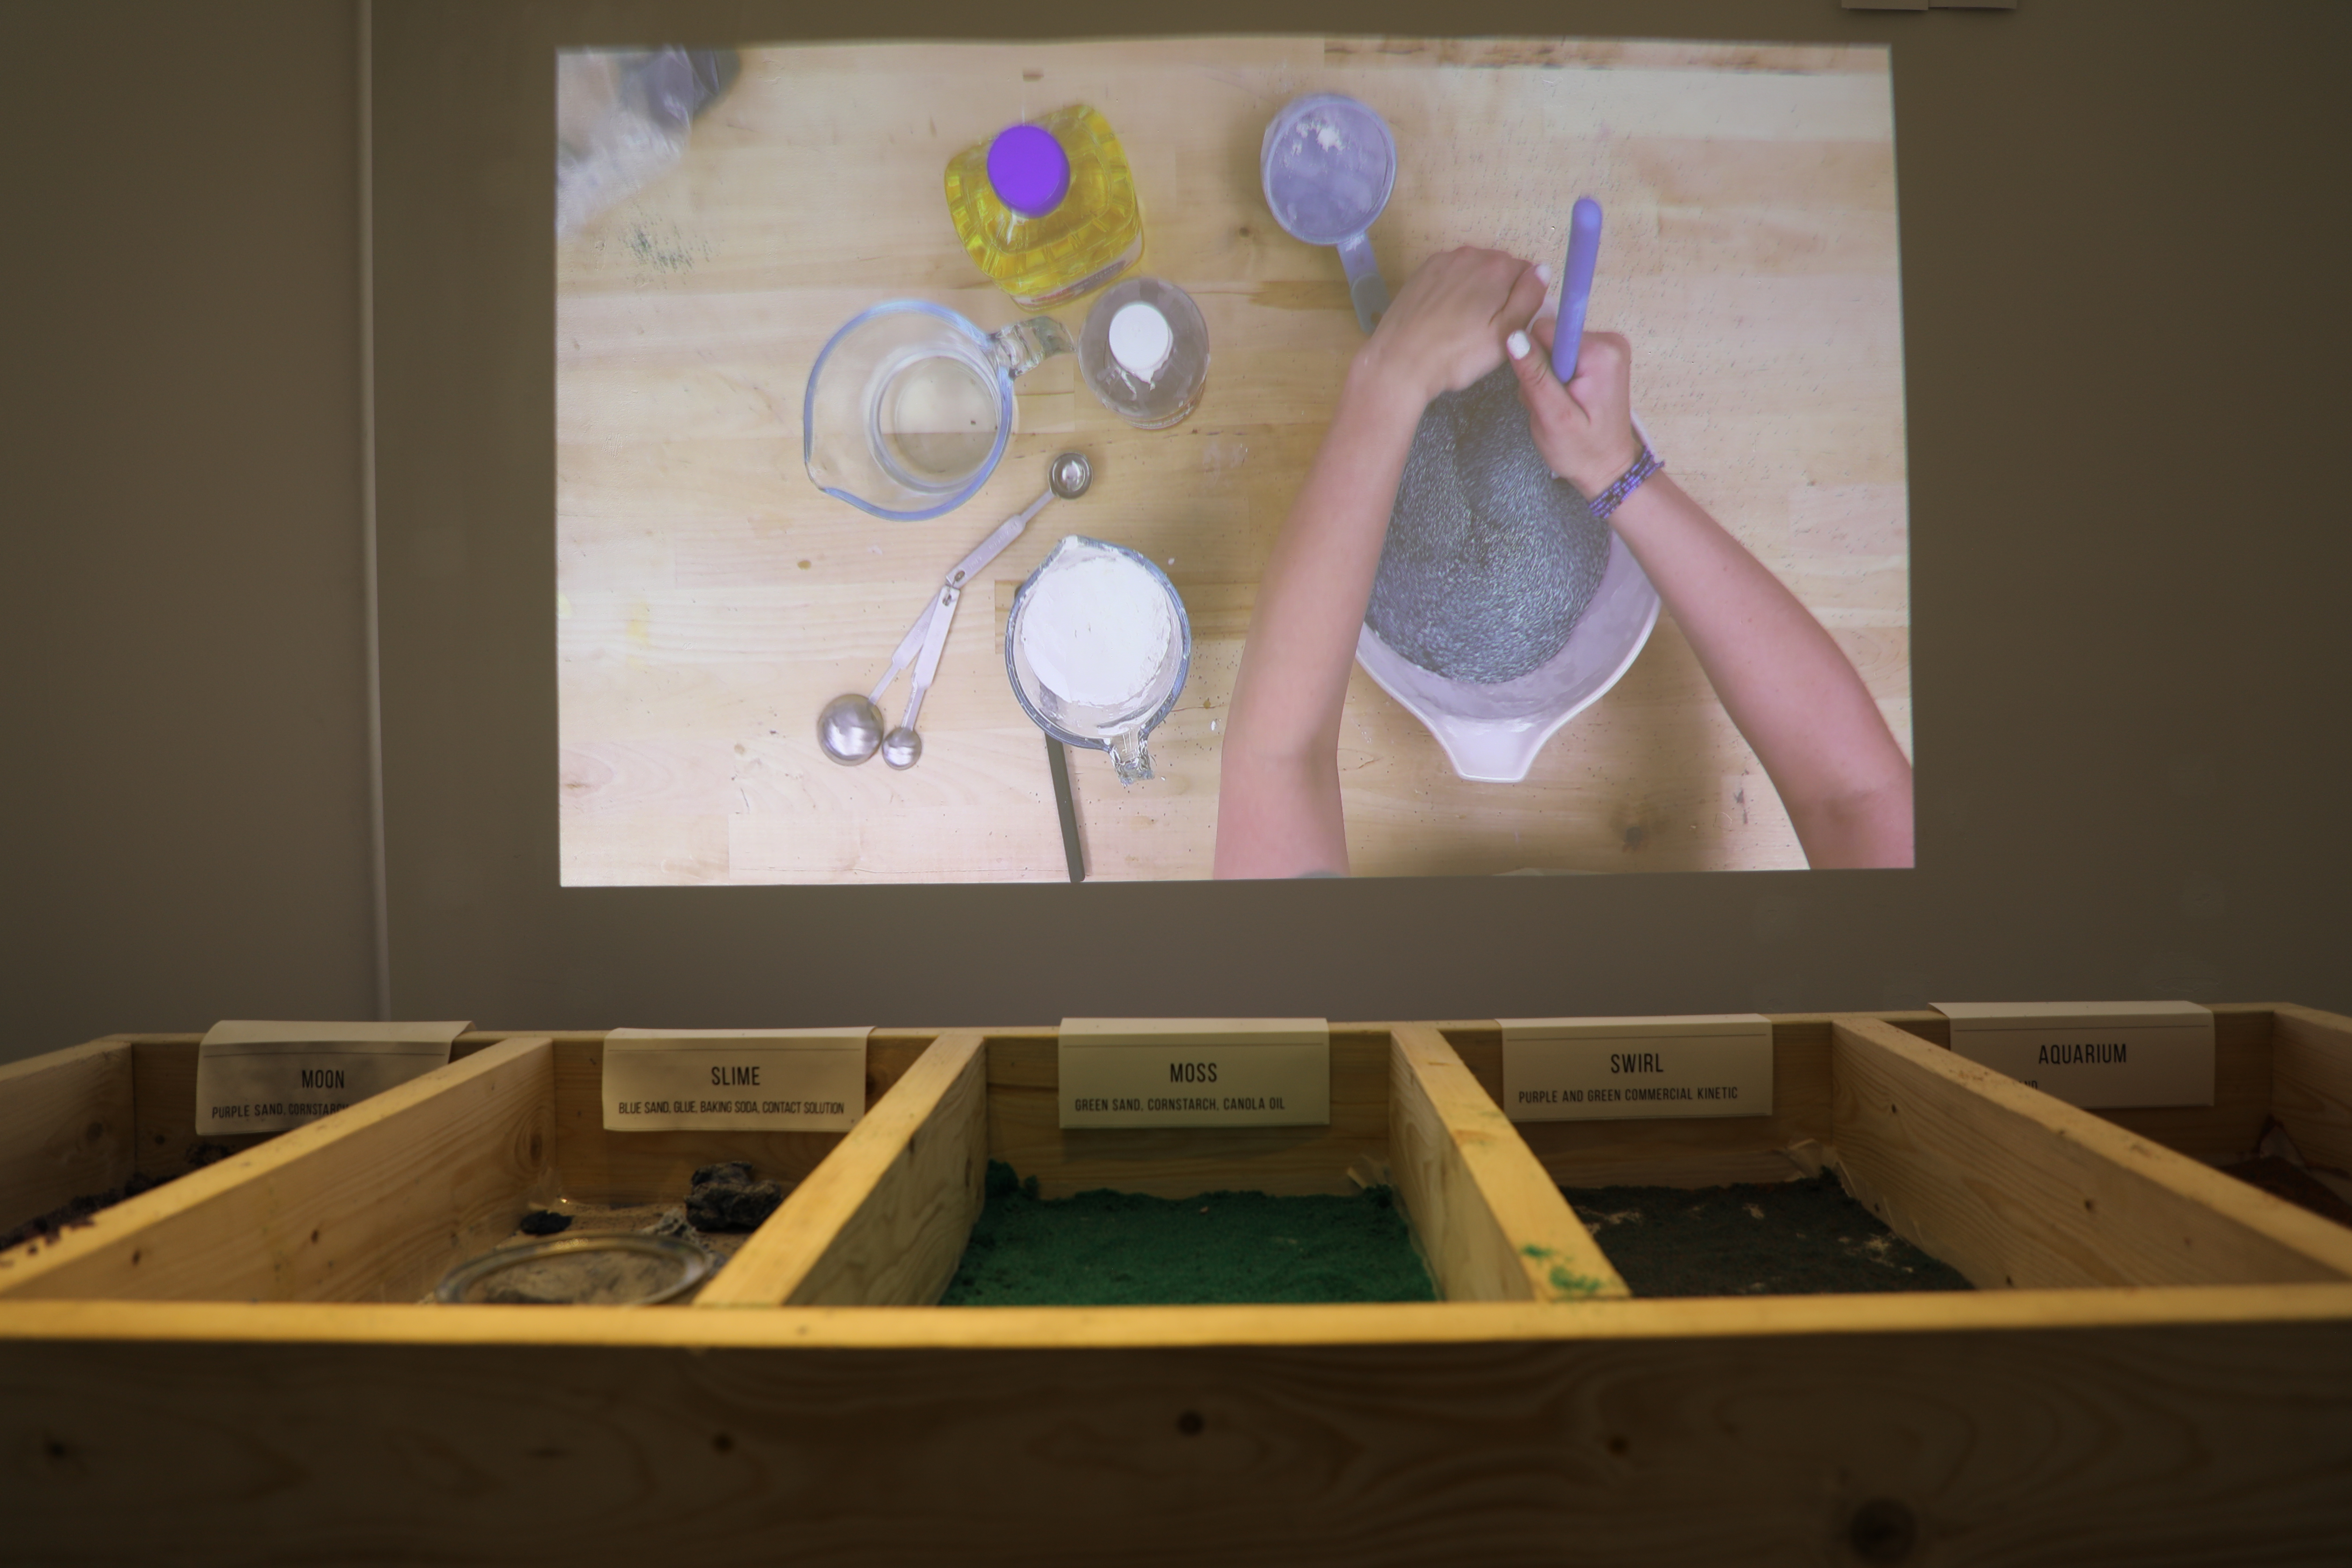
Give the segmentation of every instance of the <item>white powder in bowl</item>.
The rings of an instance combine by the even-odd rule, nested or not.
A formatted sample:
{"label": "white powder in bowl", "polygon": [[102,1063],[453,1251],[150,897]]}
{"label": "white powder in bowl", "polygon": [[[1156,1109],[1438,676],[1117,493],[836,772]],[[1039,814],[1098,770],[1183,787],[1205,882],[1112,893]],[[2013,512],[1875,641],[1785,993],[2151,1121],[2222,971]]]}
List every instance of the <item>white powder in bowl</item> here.
{"label": "white powder in bowl", "polygon": [[1174,635],[1167,592],[1149,570],[1123,554],[1073,552],[1046,571],[1027,593],[1018,637],[1023,654],[1040,683],[1067,705],[1119,710],[1142,695],[1160,671]]}
{"label": "white powder in bowl", "polygon": [[1150,384],[1171,357],[1173,346],[1173,333],[1164,315],[1150,304],[1139,300],[1120,307],[1108,326],[1108,345],[1115,360],[1132,374]]}

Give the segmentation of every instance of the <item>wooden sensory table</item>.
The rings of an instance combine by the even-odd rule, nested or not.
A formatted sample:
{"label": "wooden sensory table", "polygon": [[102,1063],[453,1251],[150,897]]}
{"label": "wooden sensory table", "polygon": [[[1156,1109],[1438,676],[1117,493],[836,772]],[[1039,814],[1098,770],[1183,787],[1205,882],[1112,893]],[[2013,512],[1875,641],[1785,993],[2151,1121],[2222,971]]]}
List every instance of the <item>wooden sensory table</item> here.
{"label": "wooden sensory table", "polygon": [[[2294,1007],[2221,1007],[2222,1103],[2134,1127],[2079,1110],[1950,1056],[1926,1015],[1777,1016],[1777,1110],[1768,1119],[1512,1126],[1494,1105],[1500,1037],[1492,1023],[1334,1025],[1328,1128],[1066,1133],[1056,1126],[1053,1029],[877,1030],[869,1048],[868,1114],[846,1135],[603,1132],[600,1034],[468,1034],[447,1068],[300,1131],[250,1143],[43,1246],[0,1256],[0,1500],[22,1560],[226,1562],[1198,1563],[1640,1560],[1647,1563],[2280,1562],[2328,1559],[2352,1546],[2352,1234],[2192,1159],[2231,1157],[2240,1091],[2275,1073],[2273,1111],[2309,1152],[2352,1103],[2352,1020]],[[1038,1177],[1046,1195],[1080,1190],[1332,1192],[1391,1180],[1444,1300],[1414,1305],[940,1309],[992,1157]],[[1899,1231],[1984,1289],[1917,1295],[1634,1300],[1552,1184],[1713,1184],[1828,1169]],[[448,1266],[504,1238],[525,1208],[555,1196],[623,1204],[680,1194],[694,1164],[744,1157],[794,1190],[690,1307],[529,1309],[418,1305]],[[0,1071],[0,1224],[167,1161],[192,1118],[195,1037],[116,1037]]]}

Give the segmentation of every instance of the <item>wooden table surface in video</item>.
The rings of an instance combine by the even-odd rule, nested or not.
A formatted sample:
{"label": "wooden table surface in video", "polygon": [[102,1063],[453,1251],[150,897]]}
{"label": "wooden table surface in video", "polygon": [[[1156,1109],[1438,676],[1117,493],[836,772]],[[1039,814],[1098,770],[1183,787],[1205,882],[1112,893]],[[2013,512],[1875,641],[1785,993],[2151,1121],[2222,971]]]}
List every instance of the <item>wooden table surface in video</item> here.
{"label": "wooden table surface in video", "polygon": [[[1250,39],[1081,45],[873,46],[748,49],[733,89],[697,123],[682,163],[557,245],[558,557],[562,868],[566,884],[1060,880],[1067,875],[1045,750],[1007,684],[1002,638],[1012,592],[1066,532],[1128,543],[1160,563],[1188,605],[1196,647],[1178,708],[1150,740],[1159,777],[1123,788],[1102,752],[1072,752],[1072,777],[1092,878],[1202,878],[1212,866],[1221,731],[1263,563],[1321,437],[1360,332],[1336,252],[1292,240],[1267,213],[1257,174],[1260,133],[1284,101],[1307,91],[1345,91],[1381,111],[1400,144],[1396,189],[1371,237],[1391,290],[1435,251],[1469,242],[1559,264],[1570,203],[1589,193],[1608,214],[1589,326],[1632,339],[1636,406],[1670,470],[1832,629],[1909,752],[1907,518],[1890,79],[1881,48]],[[801,458],[803,392],[818,349],[856,311],[890,298],[931,300],[992,331],[1023,314],[959,248],[941,189],[948,159],[1015,120],[1082,100],[1102,109],[1129,153],[1145,211],[1143,272],[1179,283],[1205,315],[1213,359],[1198,411],[1172,430],[1137,431],[1098,405],[1061,356],[1018,382],[1018,432],[976,499],[928,522],[883,521],[819,492]],[[1622,681],[1553,738],[1521,784],[1465,783],[1421,723],[1357,670],[1339,741],[1349,849],[1359,875],[1793,868],[1804,864],[1785,812],[1667,615]],[[1070,447],[1092,458],[1092,490],[1048,508],[965,598],[920,718],[925,751],[913,770],[837,765],[818,750],[815,716],[831,697],[869,688],[949,566],[1044,489],[1047,458]],[[1052,311],[1076,333],[1091,298]],[[895,722],[905,677],[882,704]]]}

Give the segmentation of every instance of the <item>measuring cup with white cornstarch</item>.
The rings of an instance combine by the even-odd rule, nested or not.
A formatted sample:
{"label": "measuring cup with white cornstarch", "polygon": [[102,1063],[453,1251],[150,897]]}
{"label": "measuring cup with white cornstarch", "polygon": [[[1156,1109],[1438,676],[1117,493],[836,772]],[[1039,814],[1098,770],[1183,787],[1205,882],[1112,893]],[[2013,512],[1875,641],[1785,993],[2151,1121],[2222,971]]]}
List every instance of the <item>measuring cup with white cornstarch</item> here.
{"label": "measuring cup with white cornstarch", "polygon": [[1007,623],[1004,652],[1008,678],[1021,708],[1047,735],[1065,743],[1107,751],[1122,784],[1154,777],[1145,740],[1173,709],[1188,676],[1192,640],[1188,614],[1174,586],[1151,559],[1124,546],[1073,534],[1062,540],[1016,593]]}
{"label": "measuring cup with white cornstarch", "polygon": [[834,333],[812,368],[803,405],[803,458],[810,478],[826,493],[882,519],[914,521],[936,517],[961,504],[980,489],[1001,459],[1015,424],[1014,380],[1050,357],[1076,350],[1068,331],[1052,317],[1033,317],[991,332],[947,308],[919,300],[894,300],[864,310]]}

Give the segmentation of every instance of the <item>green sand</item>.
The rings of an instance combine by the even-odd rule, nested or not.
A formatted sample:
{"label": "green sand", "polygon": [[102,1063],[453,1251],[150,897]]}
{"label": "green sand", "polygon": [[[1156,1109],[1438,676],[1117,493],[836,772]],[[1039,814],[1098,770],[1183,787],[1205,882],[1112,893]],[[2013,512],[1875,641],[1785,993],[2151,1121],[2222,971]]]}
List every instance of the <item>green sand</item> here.
{"label": "green sand", "polygon": [[1684,1297],[1972,1289],[1965,1276],[1899,1237],[1843,1190],[1832,1173],[1807,1180],[1691,1190],[1657,1187],[1561,1189],[1636,1297]]}
{"label": "green sand", "polygon": [[1320,1303],[1434,1300],[1434,1288],[1389,1190],[1380,1187],[1351,1196],[1284,1196],[1224,1191],[1177,1201],[1098,1189],[1055,1201],[1038,1198],[1034,1177],[1024,1184],[1008,1164],[990,1163],[983,1205],[942,1306]]}

